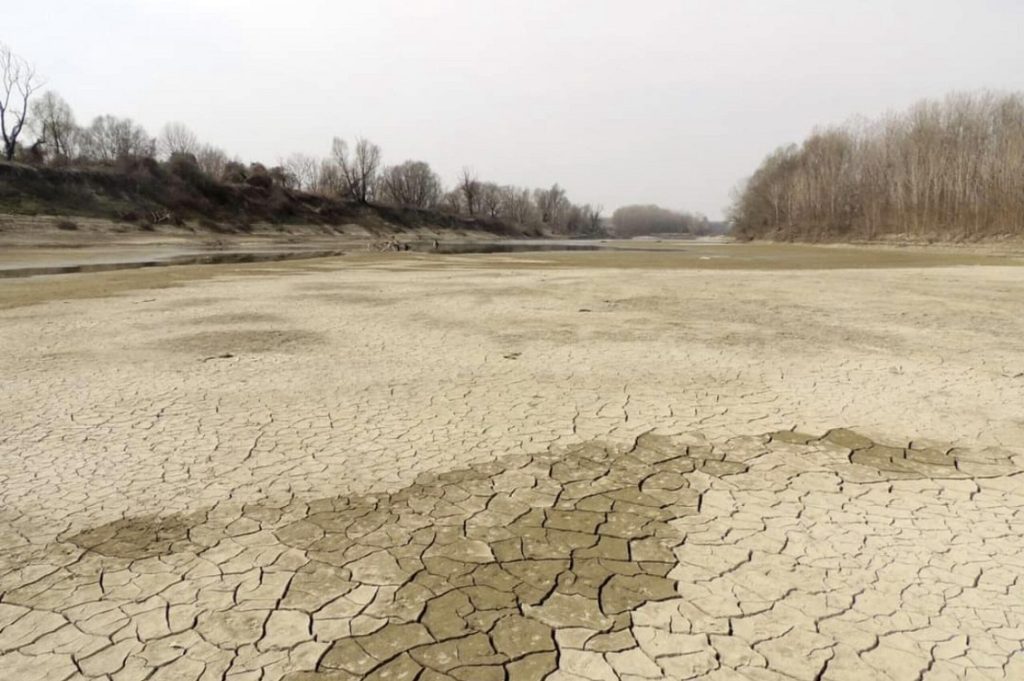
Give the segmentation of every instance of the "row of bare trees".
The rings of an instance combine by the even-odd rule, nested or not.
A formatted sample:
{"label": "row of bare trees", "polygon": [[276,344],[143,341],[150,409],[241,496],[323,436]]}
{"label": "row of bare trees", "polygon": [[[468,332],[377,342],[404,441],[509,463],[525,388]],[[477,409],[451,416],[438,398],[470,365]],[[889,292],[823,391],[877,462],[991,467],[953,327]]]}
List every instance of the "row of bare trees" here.
{"label": "row of bare trees", "polygon": [[644,235],[673,234],[686,234],[697,235],[709,233],[711,229],[707,218],[703,215],[674,211],[654,205],[632,205],[619,208],[613,214],[611,220],[615,236],[626,238]]}
{"label": "row of bare trees", "polygon": [[952,95],[941,101],[923,101],[904,113],[879,120],[817,131],[801,145],[781,148],[769,156],[737,195],[731,213],[735,233],[741,236],[808,239],[831,238],[873,238],[893,233],[945,238],[1024,233],[1024,94],[981,93]]}
{"label": "row of bare trees", "polygon": [[548,188],[532,189],[483,181],[470,169],[464,168],[458,179],[456,186],[441,197],[441,204],[451,211],[474,216],[482,216],[522,224],[540,226],[555,232],[573,235],[595,234],[600,232],[602,224],[601,207],[588,204],[574,204],[568,197],[564,189],[557,183]]}
{"label": "row of bare trees", "polygon": [[[128,156],[142,157],[156,155],[157,143],[141,126],[130,120],[107,115],[97,117],[87,126],[78,126],[71,108],[56,92],[48,91],[36,96],[44,82],[31,64],[13,52],[7,45],[0,43],[0,136],[3,159],[7,161],[20,157],[24,160],[41,160],[46,157],[55,162],[67,162],[78,159],[99,162],[111,161]],[[167,156],[178,150],[199,151],[197,142],[184,126],[168,125],[160,139]],[[35,140],[30,146],[22,143],[25,131],[35,135]]]}
{"label": "row of bare trees", "polygon": [[471,169],[464,168],[451,189],[446,190],[442,179],[425,161],[409,160],[397,165],[383,166],[381,148],[362,137],[353,144],[335,137],[330,158],[320,159],[304,154],[293,154],[281,162],[289,186],[308,192],[349,197],[364,203],[373,202],[395,206],[442,210],[471,217],[484,217],[519,224],[536,226],[567,234],[598,234],[602,228],[601,206],[577,205],[569,201],[565,191],[557,184],[547,189],[531,189],[481,181]]}
{"label": "row of bare trees", "polygon": [[[209,145],[200,144],[194,133],[181,123],[168,123],[154,139],[144,127],[130,119],[107,115],[96,116],[87,126],[78,125],[70,105],[58,94],[52,91],[46,91],[23,107],[28,113],[23,117],[18,112],[15,130],[9,136],[10,148],[5,151],[5,160],[17,159],[29,162],[47,162],[58,165],[97,163],[109,163],[128,158],[169,158],[177,154],[193,156],[204,170],[219,176],[229,160],[224,152]],[[35,142],[30,145],[23,145],[17,140],[23,130],[27,130],[35,136]]]}
{"label": "row of bare trees", "polygon": [[[98,116],[86,125],[78,125],[72,107],[54,91],[41,92],[42,82],[31,65],[0,43],[0,120],[4,159],[58,165],[112,164],[127,160],[150,159],[192,164],[214,181],[277,185],[285,188],[368,203],[437,210],[516,223],[565,234],[598,234],[602,228],[601,207],[573,204],[558,183],[547,189],[529,189],[482,181],[469,168],[463,170],[453,188],[446,189],[440,177],[423,161],[414,160],[383,167],[381,148],[362,137],[351,144],[342,138],[334,138],[329,157],[321,159],[304,154],[292,154],[271,168],[230,158],[223,150],[204,143],[182,123],[168,123],[155,138],[134,120],[108,115]],[[30,146],[21,141],[28,130],[35,140]]]}

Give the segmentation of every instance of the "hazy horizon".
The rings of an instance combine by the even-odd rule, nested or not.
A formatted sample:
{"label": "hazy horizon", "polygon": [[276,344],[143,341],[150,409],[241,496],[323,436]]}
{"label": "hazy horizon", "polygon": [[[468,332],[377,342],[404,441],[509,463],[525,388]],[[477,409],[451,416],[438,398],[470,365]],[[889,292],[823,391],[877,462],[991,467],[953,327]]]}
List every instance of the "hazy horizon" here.
{"label": "hazy horizon", "polygon": [[49,87],[67,98],[81,124],[105,112],[134,118],[155,135],[165,122],[183,121],[202,139],[246,160],[271,164],[293,152],[327,156],[332,137],[366,137],[381,145],[387,164],[412,159],[428,161],[451,185],[462,166],[473,167],[481,179],[536,188],[560,182],[574,202],[602,204],[607,213],[624,204],[650,203],[722,217],[731,190],[776,146],[799,141],[816,126],[842,123],[856,116],[874,117],[958,90],[1024,90],[1024,58],[1018,33],[1024,24],[1024,4],[1005,0],[978,2],[813,2],[604,2],[442,2],[336,2],[295,0],[284,13],[268,2],[232,0],[100,0],[87,5],[60,0],[7,8],[0,40],[36,65]]}

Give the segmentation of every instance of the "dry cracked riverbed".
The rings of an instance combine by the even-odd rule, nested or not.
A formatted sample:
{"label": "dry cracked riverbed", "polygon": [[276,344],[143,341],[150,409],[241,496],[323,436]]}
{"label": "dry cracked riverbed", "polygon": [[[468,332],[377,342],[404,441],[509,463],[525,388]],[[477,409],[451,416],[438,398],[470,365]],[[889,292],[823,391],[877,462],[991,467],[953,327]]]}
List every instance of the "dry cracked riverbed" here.
{"label": "dry cracked riverbed", "polygon": [[861,679],[1024,679],[1024,268],[910,261],[877,269],[848,263],[799,272],[737,245],[738,265],[713,269],[628,254],[344,258],[309,262],[112,273],[0,282],[0,679],[450,680]]}

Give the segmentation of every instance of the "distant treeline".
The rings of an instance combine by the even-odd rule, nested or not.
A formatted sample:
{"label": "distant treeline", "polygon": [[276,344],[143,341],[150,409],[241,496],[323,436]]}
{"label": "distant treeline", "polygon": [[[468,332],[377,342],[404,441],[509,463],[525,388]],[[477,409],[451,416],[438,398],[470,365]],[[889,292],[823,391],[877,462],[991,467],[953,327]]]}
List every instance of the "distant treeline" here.
{"label": "distant treeline", "polygon": [[295,153],[269,167],[259,163],[245,163],[213,145],[202,143],[192,131],[180,123],[168,123],[155,138],[134,120],[108,115],[98,116],[86,125],[79,125],[69,104],[54,91],[40,92],[42,82],[31,65],[0,42],[0,148],[3,160],[38,166],[85,169],[112,168],[135,172],[143,161],[159,161],[178,176],[192,175],[192,186],[205,178],[214,183],[275,187],[319,197],[405,209],[438,211],[458,216],[520,225],[531,231],[578,236],[603,234],[600,206],[574,204],[557,183],[549,188],[531,189],[482,181],[469,167],[464,169],[452,187],[447,187],[426,162],[413,160],[385,167],[380,146],[361,138],[352,144],[335,137],[329,155],[323,159]]}
{"label": "distant treeline", "polygon": [[801,145],[782,147],[771,154],[738,193],[730,214],[736,236],[752,238],[815,239],[872,238],[893,234],[945,239],[1024,234],[1024,94],[954,94],[941,101],[922,101],[906,112],[880,120],[817,131]]}
{"label": "distant treeline", "polygon": [[673,211],[654,205],[633,205],[619,208],[613,213],[612,224],[614,235],[625,238],[648,235],[669,235],[673,234],[702,235],[712,233],[712,226],[704,215]]}

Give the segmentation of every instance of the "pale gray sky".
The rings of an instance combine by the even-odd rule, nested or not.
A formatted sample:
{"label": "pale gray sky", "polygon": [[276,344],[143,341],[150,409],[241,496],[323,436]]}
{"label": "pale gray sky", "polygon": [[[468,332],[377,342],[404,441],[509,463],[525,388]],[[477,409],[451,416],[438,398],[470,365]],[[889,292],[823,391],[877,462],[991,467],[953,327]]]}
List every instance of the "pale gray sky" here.
{"label": "pale gray sky", "polygon": [[0,21],[0,39],[37,65],[51,87],[69,99],[81,123],[102,112],[133,117],[155,134],[166,121],[181,120],[210,142],[246,159],[271,163],[295,150],[325,156],[333,136],[366,136],[382,146],[387,162],[426,159],[451,183],[463,165],[473,166],[483,179],[535,187],[561,182],[573,200],[603,204],[608,212],[621,204],[651,202],[721,217],[732,187],[777,145],[802,139],[815,125],[844,122],[855,115],[873,116],[957,89],[1024,90],[1024,1],[1015,0],[290,0],[37,0],[5,4]]}

